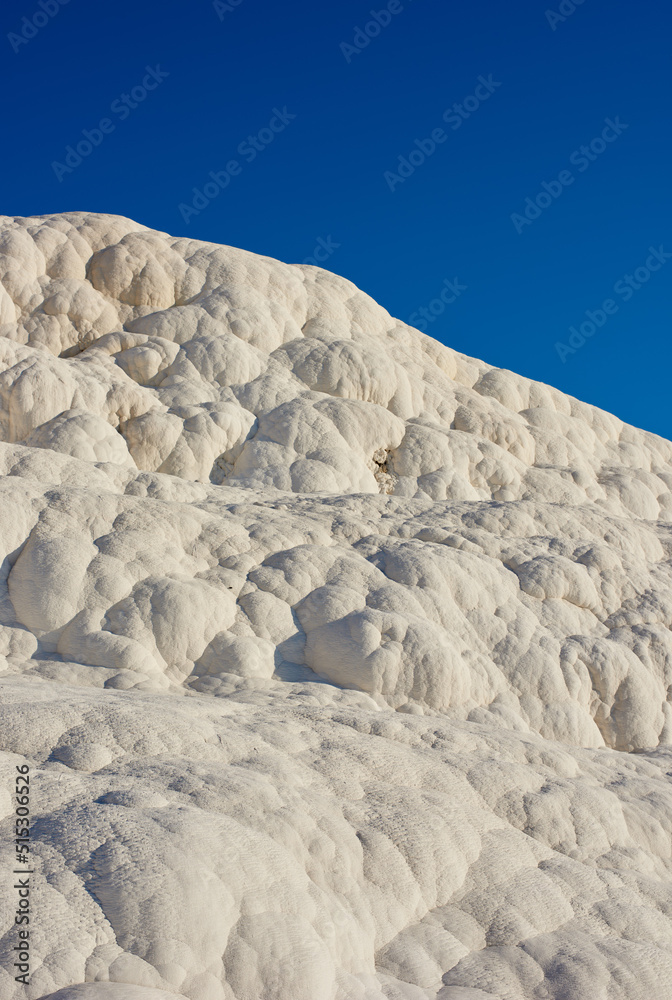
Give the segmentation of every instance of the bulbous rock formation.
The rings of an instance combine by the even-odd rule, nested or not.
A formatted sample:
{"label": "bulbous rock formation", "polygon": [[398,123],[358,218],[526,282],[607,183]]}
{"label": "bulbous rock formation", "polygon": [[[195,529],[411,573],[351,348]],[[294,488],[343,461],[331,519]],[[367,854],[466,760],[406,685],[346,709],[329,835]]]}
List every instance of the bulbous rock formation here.
{"label": "bulbous rock formation", "polygon": [[[672,444],[546,386],[456,353],[393,318],[353,284],[328,272],[152,231],[122,217],[72,213],[23,219],[0,217],[0,699],[0,760],[9,790],[18,764],[31,764],[34,922],[29,988],[12,979],[15,899],[0,896],[0,995],[8,1000],[163,1000],[163,995],[206,1000],[672,1000]],[[7,872],[13,863],[13,799],[0,793]]]}

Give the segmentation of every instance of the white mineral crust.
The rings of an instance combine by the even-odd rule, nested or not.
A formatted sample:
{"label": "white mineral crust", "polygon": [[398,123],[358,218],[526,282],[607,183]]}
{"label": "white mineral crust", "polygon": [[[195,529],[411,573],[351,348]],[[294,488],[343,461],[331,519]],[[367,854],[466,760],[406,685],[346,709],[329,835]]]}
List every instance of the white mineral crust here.
{"label": "white mineral crust", "polygon": [[[6,1000],[389,1000],[672,1000],[672,444],[552,388],[454,352],[392,317],[349,281],[315,267],[283,263],[230,247],[176,238],[113,215],[72,214],[0,220],[0,740],[3,891],[0,895],[0,998]],[[14,981],[14,775],[24,762],[31,766],[31,986]]]}

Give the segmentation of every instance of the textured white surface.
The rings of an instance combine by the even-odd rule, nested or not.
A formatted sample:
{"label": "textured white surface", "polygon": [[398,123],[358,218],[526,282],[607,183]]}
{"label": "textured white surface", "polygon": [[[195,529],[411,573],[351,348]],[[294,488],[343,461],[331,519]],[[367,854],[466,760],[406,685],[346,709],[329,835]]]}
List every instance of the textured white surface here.
{"label": "textured white surface", "polygon": [[178,994],[150,987],[136,986],[125,984],[104,982],[100,983],[78,984],[70,987],[66,987],[48,996],[43,1000],[184,1000]]}
{"label": "textured white surface", "polygon": [[[458,354],[397,321],[346,280],[320,270],[154,232],[120,217],[75,214],[0,221],[0,656],[0,760],[9,784],[15,764],[30,761],[34,773],[36,917],[32,985],[26,992],[0,971],[2,998],[33,1000],[73,983],[94,983],[152,987],[201,1000],[672,1000],[672,444],[549,388]],[[13,941],[11,900],[2,897],[0,963],[7,970]],[[12,802],[0,798],[8,832]]]}

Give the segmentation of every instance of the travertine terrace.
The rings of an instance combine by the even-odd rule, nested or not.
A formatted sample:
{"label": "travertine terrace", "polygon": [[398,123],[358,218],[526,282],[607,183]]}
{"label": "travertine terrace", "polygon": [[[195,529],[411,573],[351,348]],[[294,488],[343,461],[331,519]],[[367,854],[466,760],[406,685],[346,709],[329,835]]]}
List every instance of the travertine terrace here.
{"label": "travertine terrace", "polygon": [[398,321],[348,281],[325,271],[156,232],[119,216],[72,214],[0,220],[0,765],[6,872],[14,859],[12,778],[18,764],[32,767],[34,898],[30,987],[13,982],[14,898],[0,897],[0,996],[7,1000],[117,1000],[553,1000],[672,1000],[672,444],[558,391],[457,353]]}

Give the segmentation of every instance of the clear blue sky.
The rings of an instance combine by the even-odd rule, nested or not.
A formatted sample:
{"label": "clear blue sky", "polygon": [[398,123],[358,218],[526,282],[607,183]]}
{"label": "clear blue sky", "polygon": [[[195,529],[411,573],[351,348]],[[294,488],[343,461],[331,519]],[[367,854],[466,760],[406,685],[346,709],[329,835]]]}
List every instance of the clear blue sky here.
{"label": "clear blue sky", "polygon": [[[2,7],[2,214],[29,215],[76,210],[123,214],[158,230],[245,248],[294,263],[321,253],[326,267],[349,278],[396,315],[461,351],[548,383],[666,437],[672,437],[670,401],[672,259],[651,257],[650,246],[672,254],[670,100],[672,93],[669,6],[657,0],[586,0],[575,8],[571,0],[473,0],[462,4],[425,0],[370,1],[151,0],[87,3],[82,0],[6,0]],[[555,344],[570,346],[570,329],[587,322],[592,310],[594,333],[562,360]]]}

